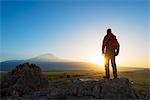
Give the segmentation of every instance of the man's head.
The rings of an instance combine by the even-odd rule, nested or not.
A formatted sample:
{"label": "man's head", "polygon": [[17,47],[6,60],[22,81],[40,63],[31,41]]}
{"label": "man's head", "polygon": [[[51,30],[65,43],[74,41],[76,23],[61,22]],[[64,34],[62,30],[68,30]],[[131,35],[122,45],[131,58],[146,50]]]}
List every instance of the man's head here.
{"label": "man's head", "polygon": [[111,33],[111,29],[109,29],[111,28],[107,29],[107,34],[110,33]]}

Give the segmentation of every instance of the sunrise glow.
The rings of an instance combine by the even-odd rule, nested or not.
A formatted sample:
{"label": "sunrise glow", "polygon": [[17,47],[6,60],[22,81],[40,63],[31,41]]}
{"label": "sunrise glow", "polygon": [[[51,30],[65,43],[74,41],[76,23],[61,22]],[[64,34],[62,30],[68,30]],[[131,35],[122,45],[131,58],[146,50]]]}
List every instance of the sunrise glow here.
{"label": "sunrise glow", "polygon": [[91,57],[91,61],[92,63],[100,65],[102,68],[104,65],[105,61],[104,56],[103,56],[99,54],[96,54]]}

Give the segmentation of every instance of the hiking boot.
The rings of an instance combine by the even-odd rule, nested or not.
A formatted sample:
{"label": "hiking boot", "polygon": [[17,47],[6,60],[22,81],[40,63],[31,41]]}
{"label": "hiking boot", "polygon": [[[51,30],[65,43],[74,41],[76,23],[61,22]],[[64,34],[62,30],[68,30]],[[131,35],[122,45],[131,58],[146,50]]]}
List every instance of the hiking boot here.
{"label": "hiking boot", "polygon": [[117,79],[119,77],[114,77],[114,79]]}
{"label": "hiking boot", "polygon": [[103,78],[107,79],[111,78],[107,76],[103,76]]}
{"label": "hiking boot", "polygon": [[117,77],[117,74],[114,74],[114,79],[118,78]]}

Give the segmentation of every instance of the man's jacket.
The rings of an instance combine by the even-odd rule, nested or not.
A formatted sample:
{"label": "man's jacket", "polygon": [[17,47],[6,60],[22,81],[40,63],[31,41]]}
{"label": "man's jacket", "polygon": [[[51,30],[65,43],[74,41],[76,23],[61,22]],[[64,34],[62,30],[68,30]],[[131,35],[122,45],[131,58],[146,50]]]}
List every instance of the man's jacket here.
{"label": "man's jacket", "polygon": [[102,46],[102,53],[105,54],[106,58],[107,57],[117,56],[119,52],[119,48],[120,46],[117,40],[115,35],[111,33],[108,33],[104,38]]}

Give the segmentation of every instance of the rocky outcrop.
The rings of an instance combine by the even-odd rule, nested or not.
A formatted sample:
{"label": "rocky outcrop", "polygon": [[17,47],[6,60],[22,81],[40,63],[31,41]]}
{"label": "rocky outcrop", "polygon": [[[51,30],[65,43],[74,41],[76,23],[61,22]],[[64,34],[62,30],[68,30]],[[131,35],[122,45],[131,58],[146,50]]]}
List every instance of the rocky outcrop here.
{"label": "rocky outcrop", "polygon": [[89,81],[81,81],[80,79],[76,79],[62,80],[56,82],[52,84],[48,91],[43,92],[39,91],[30,93],[31,94],[24,95],[21,97],[18,98],[20,99],[48,99],[52,100],[61,99],[66,99],[70,100],[74,99],[76,100],[80,99],[85,100],[90,99],[94,100],[101,99],[109,99],[120,100],[137,99],[137,98],[133,91],[130,83],[128,79],[124,78],[119,78],[117,79],[112,79],[110,80],[106,79],[102,79],[98,81],[91,80]]}
{"label": "rocky outcrop", "polygon": [[137,99],[137,98],[133,91],[131,84],[128,79],[124,78],[111,79],[91,80],[84,80],[86,81],[79,79],[69,79],[59,80],[50,83],[46,77],[41,73],[41,69],[37,66],[33,64],[29,64],[27,63],[18,66],[4,77],[0,80],[1,90],[1,97],[3,98],[16,99],[23,99],[21,100],[28,99],[42,99],[40,100],[47,99],[84,99],[82,100],[89,99],[111,99],[118,100],[125,99],[123,100],[132,99]]}
{"label": "rocky outcrop", "polygon": [[52,85],[52,87],[50,88],[48,96],[51,98],[67,98],[80,99],[84,98],[107,99],[113,99],[117,100],[124,99],[135,99],[137,98],[133,91],[130,83],[128,79],[124,78],[119,78],[115,79],[102,79],[98,81],[92,81],[94,80],[86,81],[75,80],[69,81],[69,80],[63,83],[63,82],[61,83]]}
{"label": "rocky outcrop", "polygon": [[49,84],[48,80],[41,72],[41,71],[40,67],[39,67],[34,64],[24,63],[26,64],[21,64],[14,69],[10,72],[6,73],[8,74],[4,76],[0,81],[1,91],[0,90],[1,96],[1,97],[18,96],[24,96],[22,95],[26,94],[36,91],[45,91],[49,88]]}

